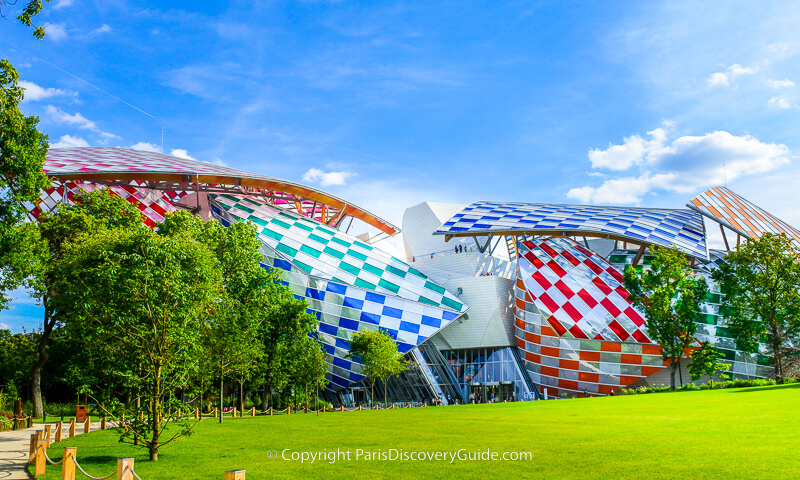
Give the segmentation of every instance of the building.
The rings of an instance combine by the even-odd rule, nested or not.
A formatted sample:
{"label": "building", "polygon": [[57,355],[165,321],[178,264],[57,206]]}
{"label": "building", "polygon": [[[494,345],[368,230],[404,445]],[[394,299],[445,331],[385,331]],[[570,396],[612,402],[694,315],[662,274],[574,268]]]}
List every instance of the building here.
{"label": "building", "polygon": [[[328,399],[337,404],[366,401],[369,394],[359,364],[346,356],[354,332],[381,328],[389,333],[412,364],[412,369],[389,381],[387,387],[394,400],[423,402],[438,397],[452,401],[531,400],[547,396],[603,395],[627,386],[666,382],[659,349],[648,337],[641,312],[629,305],[620,274],[627,265],[649,265],[648,247],[674,245],[695,261],[697,272],[707,276],[727,252],[708,249],[704,218],[719,225],[727,249],[742,238],[756,238],[765,232],[785,232],[800,245],[799,231],[723,187],[711,189],[687,203],[688,209],[658,209],[522,203],[476,202],[467,206],[425,203],[407,209],[403,218],[404,260],[381,251],[379,241],[401,230],[366,210],[315,188],[234,169],[155,153],[113,148],[51,149],[44,168],[54,185],[31,210],[32,217],[72,199],[76,192],[106,187],[139,208],[150,226],[156,227],[166,213],[183,209],[226,225],[243,220],[255,223],[262,243],[263,265],[282,270],[284,282],[296,297],[305,299],[319,322],[317,338],[328,353]],[[714,284],[698,328],[697,341],[709,340],[724,352],[737,377],[764,377],[770,373],[766,356],[737,351],[718,314],[721,300]]]}

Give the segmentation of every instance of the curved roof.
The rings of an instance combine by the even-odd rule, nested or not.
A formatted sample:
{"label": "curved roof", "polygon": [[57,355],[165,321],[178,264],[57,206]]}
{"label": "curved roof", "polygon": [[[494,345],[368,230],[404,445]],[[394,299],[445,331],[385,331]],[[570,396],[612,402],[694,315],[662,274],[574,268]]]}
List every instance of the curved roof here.
{"label": "curved roof", "polygon": [[786,234],[796,247],[800,247],[800,232],[785,222],[781,220],[725,187],[719,186],[706,191],[687,203],[687,207],[713,220],[746,237],[757,239],[767,232],[777,234]]}
{"label": "curved roof", "polygon": [[317,203],[338,211],[338,215],[329,217],[323,212],[324,223],[339,221],[347,215],[357,218],[389,235],[398,234],[399,228],[361,208],[323,191],[304,185],[222,166],[151,152],[117,148],[66,148],[49,150],[44,170],[49,177],[62,181],[129,181],[166,182],[172,184],[186,184],[188,190],[194,190],[199,183],[202,191],[206,185],[240,188],[244,194],[248,190],[274,194],[291,194],[290,202],[310,201],[314,203],[311,216],[317,212]]}
{"label": "curved roof", "polygon": [[675,246],[691,256],[707,260],[708,254],[702,217],[693,210],[546,204],[478,201],[465,207],[436,230],[434,234],[453,236],[477,236],[490,234],[513,235],[517,234],[576,236],[591,236],[615,239],[642,245]]}

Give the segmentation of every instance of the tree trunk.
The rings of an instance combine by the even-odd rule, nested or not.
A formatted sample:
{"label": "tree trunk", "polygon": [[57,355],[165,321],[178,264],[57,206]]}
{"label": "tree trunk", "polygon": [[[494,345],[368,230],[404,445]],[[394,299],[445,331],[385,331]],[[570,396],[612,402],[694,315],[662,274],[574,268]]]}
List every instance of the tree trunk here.
{"label": "tree trunk", "polygon": [[319,385],[315,384],[315,403],[316,415],[319,416],[319,411],[318,392],[318,386]]}
{"label": "tree trunk", "polygon": [[224,400],[223,391],[224,386],[222,372],[222,368],[221,366],[220,375],[220,385],[219,412],[219,423],[222,424],[224,415],[223,414],[223,404]]}
{"label": "tree trunk", "polygon": [[678,371],[680,384],[681,388],[683,384],[682,381],[682,371],[680,367],[681,356],[680,358],[679,356],[677,363],[677,364]]}
{"label": "tree trunk", "polygon": [[674,358],[673,357],[670,372],[671,386],[671,390],[674,391],[676,390],[676,371],[677,363],[676,363]]}
{"label": "tree trunk", "polygon": [[49,357],[47,346],[55,322],[51,317],[51,313],[48,304],[48,296],[44,297],[45,310],[43,322],[43,329],[37,350],[38,350],[39,357],[32,370],[31,377],[31,394],[33,401],[33,418],[41,418],[44,412],[43,407],[43,401],[41,391],[41,374],[44,366],[47,362]]}
{"label": "tree trunk", "polygon": [[238,383],[240,383],[239,396],[239,404],[240,412],[244,412],[245,408],[244,399],[243,386],[244,382],[242,381]]}
{"label": "tree trunk", "polygon": [[161,371],[161,367],[157,366],[154,373],[154,390],[152,393],[153,400],[152,401],[152,437],[149,445],[150,461],[158,461],[158,453],[160,436],[161,418],[161,380],[160,375]]}
{"label": "tree trunk", "polygon": [[265,380],[263,385],[264,391],[263,397],[262,400],[262,411],[267,411],[267,410],[271,404],[271,392],[269,392],[269,399],[268,396],[268,385],[265,376]]}
{"label": "tree trunk", "polygon": [[386,384],[390,382],[388,378],[383,381],[383,408],[387,408],[388,404],[389,406],[388,398],[386,395]]}

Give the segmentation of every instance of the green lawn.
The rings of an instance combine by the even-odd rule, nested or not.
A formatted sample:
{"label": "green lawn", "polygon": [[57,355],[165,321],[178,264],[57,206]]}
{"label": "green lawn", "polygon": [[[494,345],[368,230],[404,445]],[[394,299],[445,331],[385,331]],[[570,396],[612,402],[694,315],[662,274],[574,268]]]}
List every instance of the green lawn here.
{"label": "green lawn", "polygon": [[[113,471],[116,457],[136,457],[136,471],[144,480],[191,479],[222,479],[224,470],[245,469],[249,480],[267,478],[510,478],[690,478],[800,478],[800,432],[798,414],[800,403],[800,384],[782,386],[551,401],[335,413],[233,419],[227,418],[222,426],[209,419],[197,425],[194,435],[164,449],[158,462],[149,462],[145,451],[119,444],[114,431],[96,432],[52,445],[49,454],[53,459],[61,458],[61,446],[78,446],[78,460],[91,475],[102,476]],[[533,459],[518,461],[375,461],[355,460],[357,449],[387,451],[391,448],[426,452],[489,449],[496,452],[530,452]],[[282,450],[289,448],[294,451],[351,450],[351,461],[302,463],[280,459]],[[49,467],[46,479],[60,479],[60,467]],[[278,459],[269,460],[270,448],[278,451]]]}

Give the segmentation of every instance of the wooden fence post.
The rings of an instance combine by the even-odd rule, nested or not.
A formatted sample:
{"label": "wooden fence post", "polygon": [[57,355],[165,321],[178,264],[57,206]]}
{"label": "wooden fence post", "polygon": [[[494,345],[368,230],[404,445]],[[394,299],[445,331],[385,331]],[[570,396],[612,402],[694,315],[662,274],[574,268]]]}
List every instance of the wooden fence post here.
{"label": "wooden fence post", "polygon": [[44,439],[46,447],[46,448],[50,448],[52,430],[52,426],[50,425],[45,425]]}
{"label": "wooden fence post", "polygon": [[218,412],[218,410],[215,406],[213,413],[214,418],[217,418]]}
{"label": "wooden fence post", "polygon": [[224,480],[246,480],[246,475],[245,477],[246,471],[244,470],[239,470],[235,471],[231,470],[233,471],[225,471],[224,476]]}
{"label": "wooden fence post", "polygon": [[31,428],[33,425],[33,418],[30,416],[28,416],[27,421],[27,428]]}
{"label": "wooden fence post", "polygon": [[105,430],[106,428],[106,417],[104,414],[101,419],[101,430]]}
{"label": "wooden fence post", "polygon": [[37,476],[45,474],[46,461],[45,454],[45,441],[41,439],[37,439],[35,446],[35,471],[34,475]]}
{"label": "wooden fence post", "polygon": [[235,418],[237,413],[237,411],[236,407],[233,407],[232,412],[232,417]]}
{"label": "wooden fence post", "polygon": [[91,424],[90,421],[90,417],[87,416],[87,418],[84,424],[84,432],[82,433],[89,433],[90,431]]}
{"label": "wooden fence post", "polygon": [[62,468],[62,480],[75,480],[75,460],[77,448],[75,447],[65,447],[64,450]]}
{"label": "wooden fence post", "polygon": [[199,419],[200,418],[199,409],[200,408],[196,408],[194,412],[195,418],[195,419]]}
{"label": "wooden fence post", "polygon": [[134,466],[134,458],[123,458],[118,460],[117,465],[116,480],[134,480],[133,472]]}
{"label": "wooden fence post", "polygon": [[251,417],[254,417],[255,415],[255,407],[252,407],[251,410]]}
{"label": "wooden fence post", "polygon": [[62,437],[63,423],[62,421],[57,421],[56,424],[55,438],[55,442],[57,442],[61,441]]}
{"label": "wooden fence post", "polygon": [[38,441],[39,437],[38,433],[32,433],[30,440],[29,459],[28,464],[32,465],[35,463],[36,447],[36,442]]}
{"label": "wooden fence post", "polygon": [[76,420],[77,419],[73,418],[70,420],[69,431],[69,437],[71,438],[75,436]]}
{"label": "wooden fence post", "polygon": [[273,414],[273,409],[270,405],[269,410],[269,415],[272,416]]}
{"label": "wooden fence post", "polygon": [[341,406],[341,412],[344,412],[345,410],[343,403]]}

